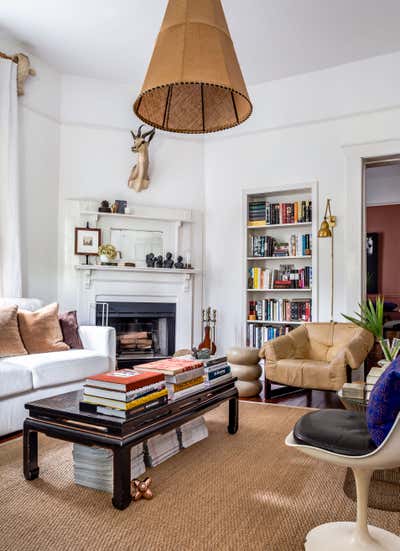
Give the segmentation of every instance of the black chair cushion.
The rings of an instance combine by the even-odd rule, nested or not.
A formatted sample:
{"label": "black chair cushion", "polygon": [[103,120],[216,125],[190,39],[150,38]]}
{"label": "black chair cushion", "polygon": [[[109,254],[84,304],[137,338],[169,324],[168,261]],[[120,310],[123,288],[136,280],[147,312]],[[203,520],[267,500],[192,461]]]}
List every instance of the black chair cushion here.
{"label": "black chair cushion", "polygon": [[375,450],[376,446],[373,442],[368,431],[367,426],[366,419],[364,414],[352,411],[331,409],[333,410],[323,410],[309,413],[300,418],[295,425],[293,432],[294,437],[297,443],[314,447],[340,454],[350,456],[359,456],[368,454]]}

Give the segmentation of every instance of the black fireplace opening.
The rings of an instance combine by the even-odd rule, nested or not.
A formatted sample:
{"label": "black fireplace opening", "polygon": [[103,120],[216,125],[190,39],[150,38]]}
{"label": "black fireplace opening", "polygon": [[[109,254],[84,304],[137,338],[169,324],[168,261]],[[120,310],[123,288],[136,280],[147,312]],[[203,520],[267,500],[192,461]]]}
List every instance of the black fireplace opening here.
{"label": "black fireplace opening", "polygon": [[148,362],[172,356],[175,351],[175,333],[176,303],[118,302],[98,302],[96,306],[96,325],[105,325],[114,327],[116,331],[117,343],[117,367],[121,369]]}

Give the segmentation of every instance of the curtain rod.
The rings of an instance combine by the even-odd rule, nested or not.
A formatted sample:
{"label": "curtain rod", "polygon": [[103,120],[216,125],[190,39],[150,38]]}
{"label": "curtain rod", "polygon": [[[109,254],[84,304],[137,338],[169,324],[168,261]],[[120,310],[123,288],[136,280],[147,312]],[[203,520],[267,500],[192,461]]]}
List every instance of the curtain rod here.
{"label": "curtain rod", "polygon": [[0,57],[6,59],[7,59],[15,63],[18,63],[17,59],[2,52],[0,52]]}

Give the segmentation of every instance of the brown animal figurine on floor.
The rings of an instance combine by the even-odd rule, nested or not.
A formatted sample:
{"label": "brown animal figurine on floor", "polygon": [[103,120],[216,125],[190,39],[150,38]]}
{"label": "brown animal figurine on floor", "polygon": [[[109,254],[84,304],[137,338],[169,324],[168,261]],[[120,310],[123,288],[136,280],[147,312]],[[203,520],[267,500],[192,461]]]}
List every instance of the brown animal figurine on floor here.
{"label": "brown animal figurine on floor", "polygon": [[[148,173],[149,165],[148,147],[155,133],[155,129],[150,130],[142,135],[141,130],[144,125],[141,125],[138,130],[136,136],[132,130],[131,133],[134,140],[134,144],[131,149],[133,153],[138,153],[138,161],[132,170],[128,182],[128,187],[133,188],[137,193],[148,188],[150,182]],[[146,141],[146,136],[149,139]]]}
{"label": "brown animal figurine on floor", "polygon": [[133,496],[134,501],[138,501],[142,498],[149,500],[153,498],[153,494],[150,487],[152,480],[149,476],[142,481],[139,479],[134,479],[131,483],[131,489]]}

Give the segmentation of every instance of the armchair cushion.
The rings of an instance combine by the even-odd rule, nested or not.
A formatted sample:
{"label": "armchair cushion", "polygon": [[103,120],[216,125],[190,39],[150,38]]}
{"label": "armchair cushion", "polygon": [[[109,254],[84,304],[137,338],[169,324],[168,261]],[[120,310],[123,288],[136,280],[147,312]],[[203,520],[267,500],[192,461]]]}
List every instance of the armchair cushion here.
{"label": "armchair cushion", "polygon": [[385,369],[372,389],[367,410],[367,419],[368,427],[371,437],[377,446],[381,444],[389,433],[400,411],[400,357],[397,357],[390,366]]}
{"label": "armchair cushion", "polygon": [[296,441],[300,444],[320,448],[338,454],[352,456],[360,456],[365,455],[374,451],[376,447],[369,434],[364,414],[352,411],[336,410],[323,410],[309,413],[300,418],[297,422],[293,431],[293,435]]}
{"label": "armchair cushion", "polygon": [[276,383],[305,388],[316,388],[326,390],[339,390],[346,381],[346,367],[349,366],[354,369],[359,368],[373,344],[373,338],[370,333],[350,323],[330,323],[308,323],[297,328],[286,335],[265,343],[260,351],[260,357],[265,359],[265,368],[266,378]]}
{"label": "armchair cushion", "polygon": [[271,361],[276,361],[289,358],[302,359],[308,357],[309,345],[308,333],[305,326],[300,326],[286,335],[282,336],[270,341],[267,341],[260,350],[259,357]]}

